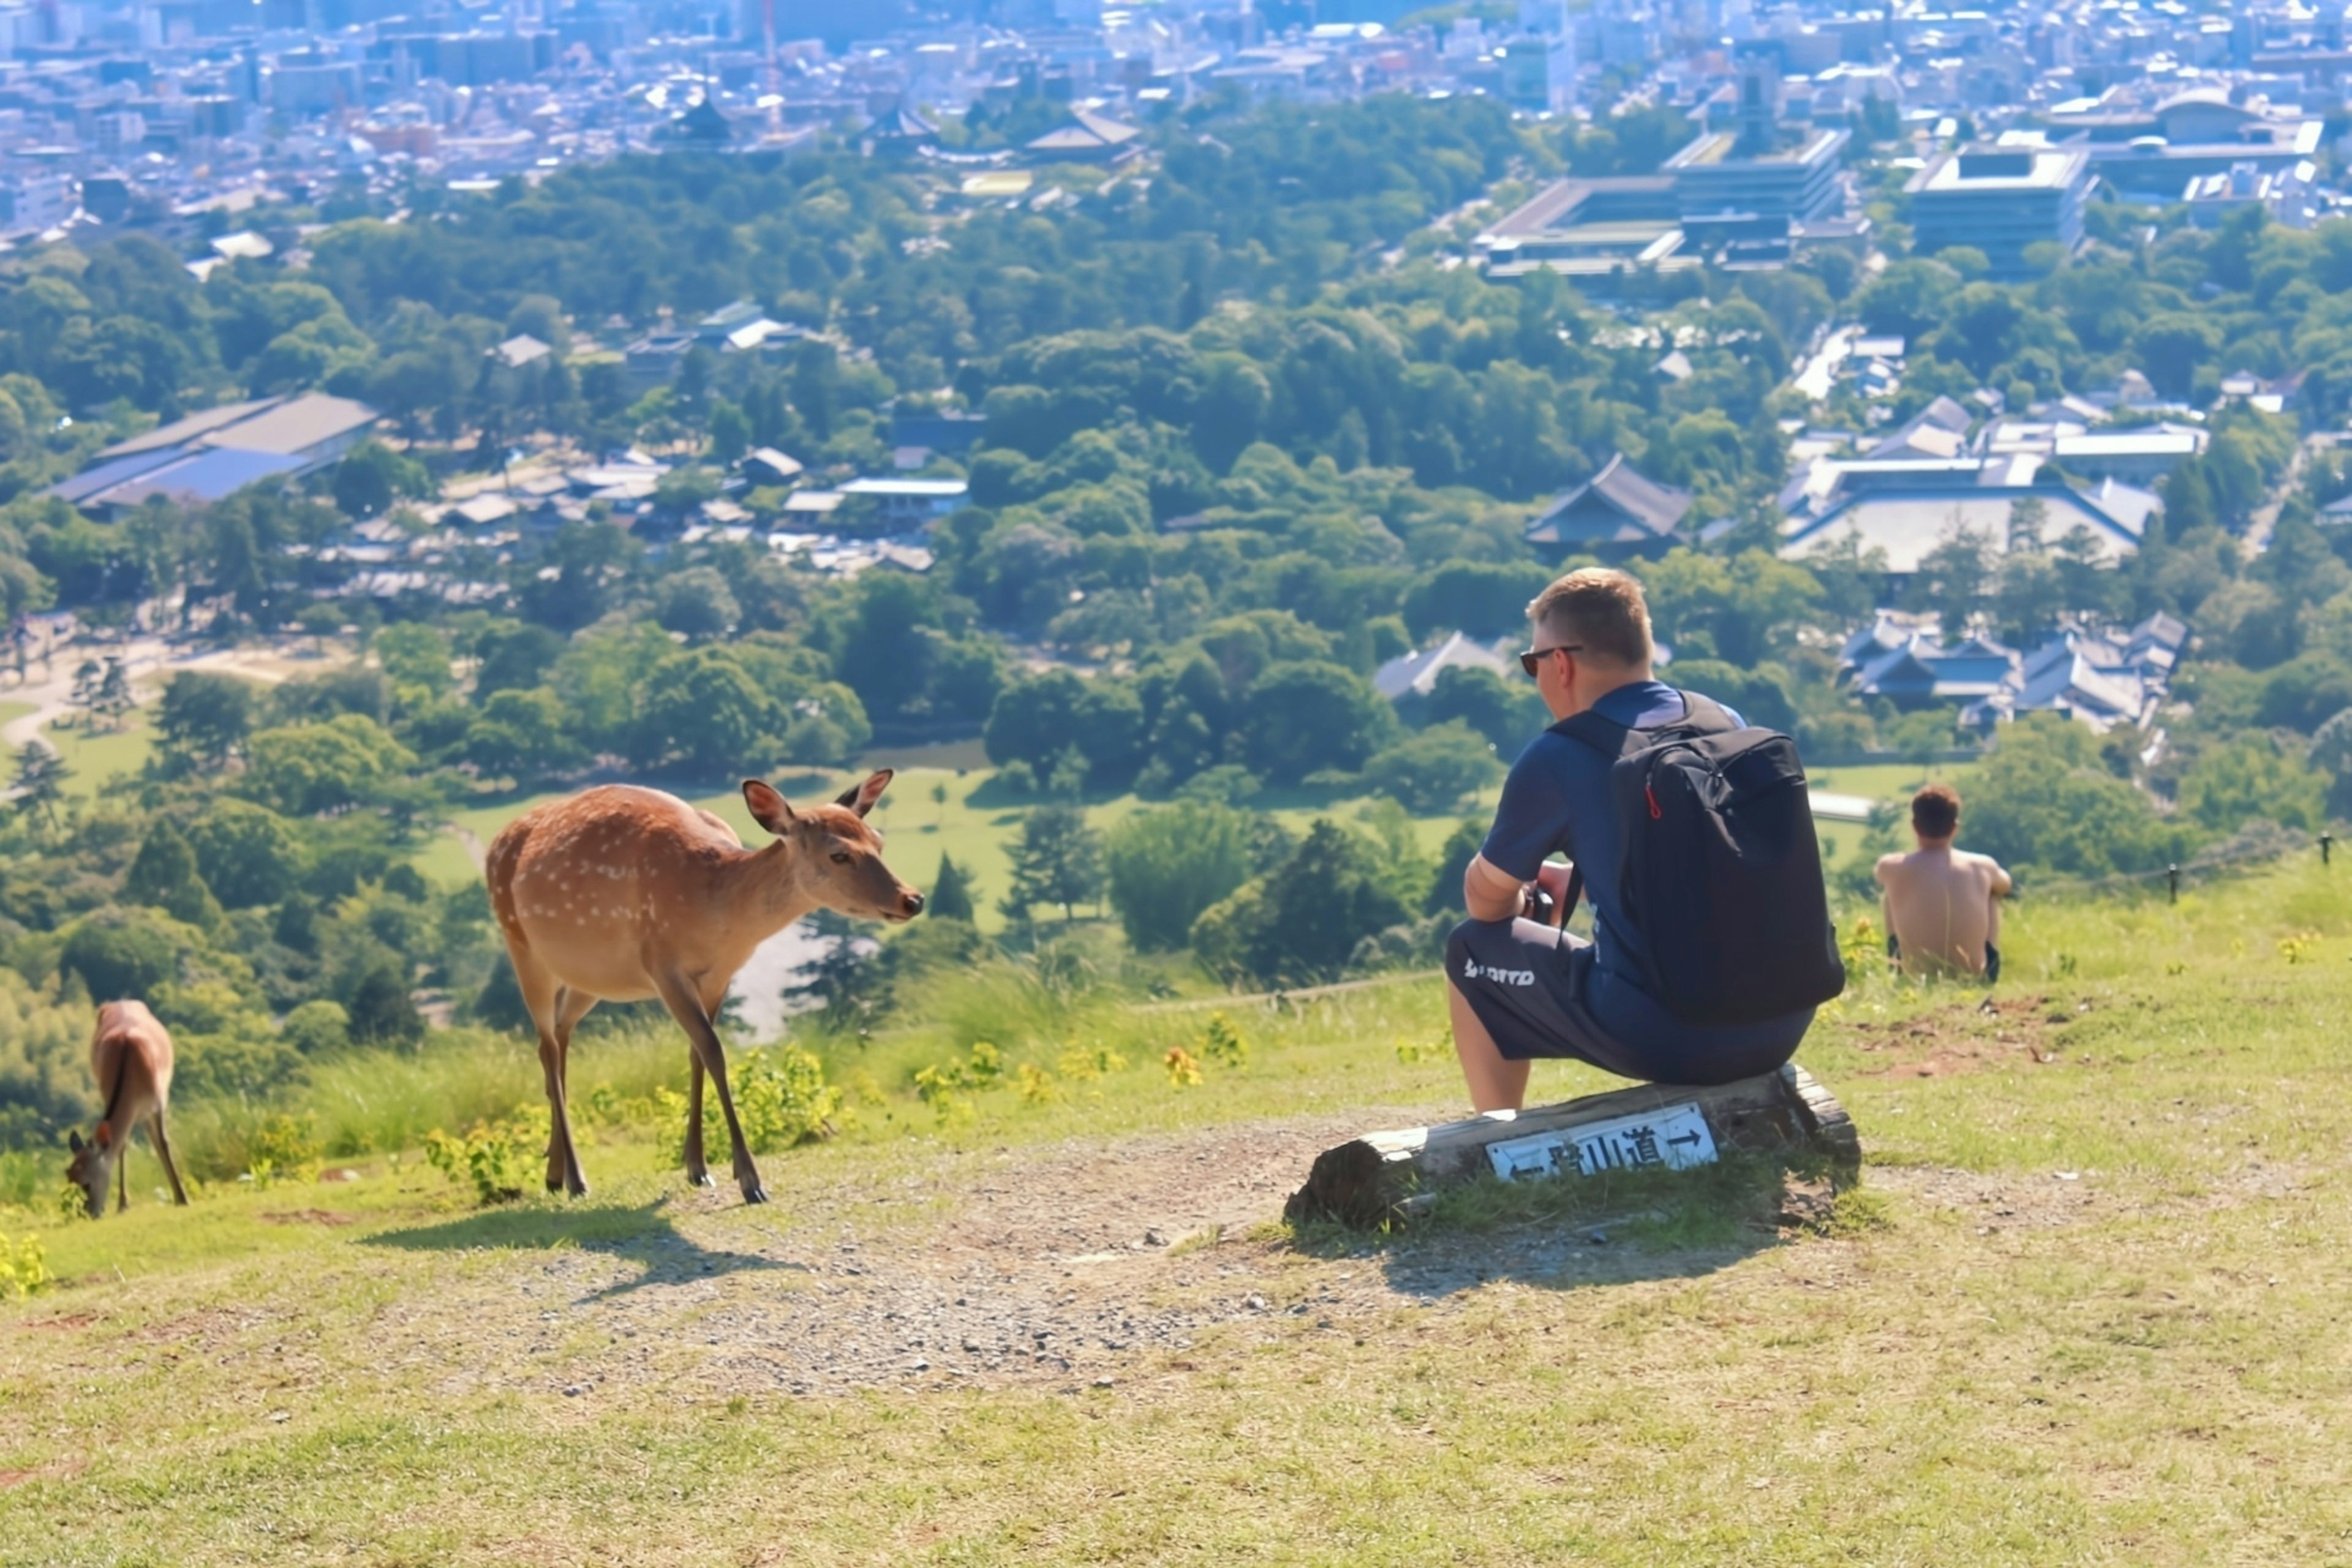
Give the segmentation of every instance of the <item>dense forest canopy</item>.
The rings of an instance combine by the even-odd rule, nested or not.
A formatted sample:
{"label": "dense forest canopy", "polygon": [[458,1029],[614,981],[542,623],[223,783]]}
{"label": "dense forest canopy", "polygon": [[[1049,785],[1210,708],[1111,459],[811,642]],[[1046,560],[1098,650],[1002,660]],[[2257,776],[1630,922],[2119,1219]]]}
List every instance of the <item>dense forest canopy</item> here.
{"label": "dense forest canopy", "polygon": [[[408,868],[417,841],[455,806],[595,776],[656,777],[698,792],[785,765],[847,765],[877,739],[983,738],[998,801],[1023,813],[1008,936],[1108,899],[1139,952],[1185,945],[1220,978],[1295,980],[1422,953],[1475,837],[1424,858],[1402,817],[1450,816],[1543,721],[1527,687],[1465,668],[1396,703],[1370,684],[1379,663],[1454,632],[1501,638],[1561,561],[1522,542],[1534,508],[1622,452],[1652,479],[1689,489],[1706,540],[1637,563],[1677,673],[1828,758],[1954,745],[1954,711],[1860,700],[1837,680],[1833,650],[1884,597],[1881,562],[1775,555],[1791,426],[1871,427],[1845,386],[1817,407],[1788,385],[1822,326],[1849,322],[1910,340],[1902,386],[1883,419],[1989,388],[2014,405],[2104,388],[2130,370],[2207,421],[2209,449],[2166,481],[2164,517],[2121,567],[1955,534],[1907,584],[1904,605],[2029,646],[2074,616],[2189,617],[2201,640],[2176,679],[2161,741],[2040,720],[2010,730],[1971,788],[1970,819],[2021,868],[2077,876],[2136,869],[2232,840],[2252,818],[2306,831],[2352,805],[2352,549],[2318,510],[2352,489],[2335,452],[2302,444],[2352,409],[2352,222],[2291,232],[2248,215],[2200,230],[2179,214],[2099,206],[2084,253],[2022,283],[1992,282],[1979,254],[1908,255],[1899,182],[1866,167],[1885,267],[1827,250],[1788,270],[1679,274],[1596,301],[1549,272],[1502,284],[1466,260],[1475,233],[1553,175],[1646,168],[1688,128],[1663,110],[1566,128],[1516,121],[1491,100],[1385,98],[1336,106],[1206,107],[1155,123],[1135,170],[1047,169],[1022,202],[966,202],[950,177],[835,142],[784,157],[639,156],[472,195],[422,188],[362,217],[282,208],[258,219],[286,261],[224,263],[200,282],[166,245],[133,234],[47,247],[0,260],[0,592],[10,624],[53,605],[105,627],[145,612],[219,637],[359,636],[363,660],[264,691],[225,675],[178,674],[148,716],[157,742],[138,807],[71,798],[26,754],[0,837],[0,932],[17,1013],[136,981],[197,1042],[195,1076],[235,1088],[342,1038],[413,1038],[415,984],[506,1016],[479,890],[432,888]],[[891,469],[893,413],[951,407],[987,416],[980,444],[922,470],[968,480],[968,503],[935,529],[928,573],[827,576],[753,540],[678,536],[748,448],[779,447],[824,483]],[[211,403],[306,388],[365,398],[393,425],[329,474],[188,510],[160,500],[102,521],[42,492],[111,439]],[[593,516],[507,547],[457,538],[446,569],[484,589],[462,608],[430,595],[347,601],[320,552],[363,521],[416,538],[442,483],[557,442],[592,457],[641,443],[676,460],[636,527]],[[741,300],[796,331],[781,353],[688,353],[667,384],[634,382],[619,346]],[[1370,795],[1396,816],[1290,836],[1256,806]],[[54,1121],[57,1076],[38,1053],[0,1068],[0,1100]],[[2286,414],[2216,404],[2221,378],[2242,369],[2295,387]],[[1132,791],[1154,805],[1105,845],[1076,805]],[[96,653],[81,724],[124,721]],[[909,932],[882,969],[974,948]],[[556,351],[520,368],[487,352],[520,332]],[[1293,909],[1286,877],[1347,894]],[[782,489],[730,492],[765,522]],[[2273,526],[2262,552],[2241,540],[2257,512]],[[1832,868],[1858,893],[1867,860]]]}

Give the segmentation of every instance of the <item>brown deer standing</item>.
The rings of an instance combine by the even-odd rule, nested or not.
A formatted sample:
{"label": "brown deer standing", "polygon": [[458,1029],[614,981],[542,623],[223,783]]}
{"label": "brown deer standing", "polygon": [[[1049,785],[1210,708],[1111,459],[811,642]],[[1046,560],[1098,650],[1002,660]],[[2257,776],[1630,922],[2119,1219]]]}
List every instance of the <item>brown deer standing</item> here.
{"label": "brown deer standing", "polygon": [[165,1113],[175,1058],[168,1032],[143,1003],[134,1000],[110,1001],[99,1007],[91,1050],[91,1068],[106,1106],[91,1139],[86,1142],[77,1131],[70,1134],[68,1180],[82,1188],[91,1217],[101,1217],[110,1175],[117,1186],[118,1212],[127,1208],[127,1161],[123,1156],[131,1131],[144,1118],[178,1204],[184,1207],[189,1201],[176,1169],[165,1129]]}
{"label": "brown deer standing", "polygon": [[573,1028],[600,1002],[659,998],[688,1037],[691,1066],[685,1162],[689,1181],[710,1185],[703,1150],[702,1098],[706,1073],[715,1087],[731,1142],[732,1172],[748,1204],[767,1200],[733,1106],[716,1016],[732,978],[761,942],[818,906],[899,922],[919,913],[924,900],[883,864],[881,837],[864,820],[894,775],[884,769],[826,805],[798,813],[764,781],[747,780],[741,789],[752,818],[776,837],[754,852],[719,818],[663,792],[633,786],[604,785],[532,809],[504,828],[488,847],[486,871],[492,904],[537,1033],[552,1121],[545,1185],[580,1196],[587,1191],[569,1128],[566,1092],[567,1049]]}

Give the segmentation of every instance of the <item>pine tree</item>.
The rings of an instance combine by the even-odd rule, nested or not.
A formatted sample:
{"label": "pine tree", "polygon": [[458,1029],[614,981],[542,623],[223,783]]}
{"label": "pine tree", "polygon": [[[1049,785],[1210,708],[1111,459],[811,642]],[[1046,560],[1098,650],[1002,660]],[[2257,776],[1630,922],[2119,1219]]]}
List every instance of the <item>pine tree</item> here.
{"label": "pine tree", "polygon": [[348,1004],[350,1037],[356,1042],[409,1044],[420,1038],[426,1030],[424,1020],[413,1004],[403,963],[389,953],[380,955],[362,974]]}
{"label": "pine tree", "polygon": [[59,825],[58,807],[63,796],[62,784],[73,773],[59,755],[38,741],[28,741],[17,752],[12,786],[15,808],[23,816],[39,821],[54,833]]}
{"label": "pine tree", "polygon": [[1061,905],[1066,921],[1073,919],[1075,903],[1100,899],[1106,882],[1102,837],[1087,825],[1083,810],[1074,805],[1052,805],[1032,811],[1024,821],[1021,837],[1011,850],[1014,884],[1004,903],[1005,911],[1016,921],[1026,921],[1030,907],[1040,902]]}
{"label": "pine tree", "polygon": [[926,912],[934,917],[971,922],[974,919],[973,888],[966,873],[943,853],[940,869],[926,904]]}
{"label": "pine tree", "polygon": [[151,827],[127,874],[121,895],[127,901],[157,909],[185,923],[210,931],[223,920],[223,910],[200,874],[192,846],[171,822],[163,819]]}

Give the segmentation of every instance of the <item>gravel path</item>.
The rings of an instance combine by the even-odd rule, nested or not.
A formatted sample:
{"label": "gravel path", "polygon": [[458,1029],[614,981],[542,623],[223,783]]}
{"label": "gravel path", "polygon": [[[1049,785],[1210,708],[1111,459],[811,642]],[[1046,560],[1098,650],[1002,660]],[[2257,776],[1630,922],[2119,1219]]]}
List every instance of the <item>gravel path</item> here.
{"label": "gravel path", "polygon": [[[1783,1238],[1769,1230],[1712,1251],[1660,1256],[1570,1226],[1413,1237],[1345,1256],[1304,1253],[1268,1227],[1318,1152],[1367,1127],[1428,1121],[1439,1109],[1388,1107],[1345,1118],[1307,1117],[1116,1142],[939,1154],[925,1164],[869,1181],[790,1191],[770,1175],[777,1204],[746,1212],[729,1189],[670,1194],[626,1234],[559,1248],[460,1251],[432,1290],[401,1290],[381,1307],[368,1335],[386,1358],[446,1392],[526,1391],[610,1398],[717,1398],[756,1391],[837,1395],[860,1389],[1119,1385],[1184,1372],[1196,1340],[1326,1332],[1362,1335],[1403,1307],[1451,1311],[1484,1289],[1554,1289],[1709,1273]],[[2025,1212],[2056,1198],[1948,1173],[1888,1173],[1932,1205]],[[1846,1243],[1810,1238],[1805,1283],[1833,1287],[1853,1274]],[[464,1364],[450,1364],[450,1343],[468,1345]],[[395,1232],[383,1245],[417,1246]]]}

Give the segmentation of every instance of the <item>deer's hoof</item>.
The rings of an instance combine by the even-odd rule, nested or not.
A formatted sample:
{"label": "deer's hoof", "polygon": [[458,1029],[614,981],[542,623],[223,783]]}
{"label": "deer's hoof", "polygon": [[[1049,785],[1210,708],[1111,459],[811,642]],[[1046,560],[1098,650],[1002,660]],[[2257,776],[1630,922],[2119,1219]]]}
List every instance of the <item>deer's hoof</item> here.
{"label": "deer's hoof", "polygon": [[760,1205],[769,1203],[769,1195],[762,1186],[753,1185],[743,1188],[743,1199],[746,1205]]}
{"label": "deer's hoof", "polygon": [[688,1178],[689,1184],[699,1187],[715,1187],[715,1179],[707,1171],[698,1173],[688,1172]]}

